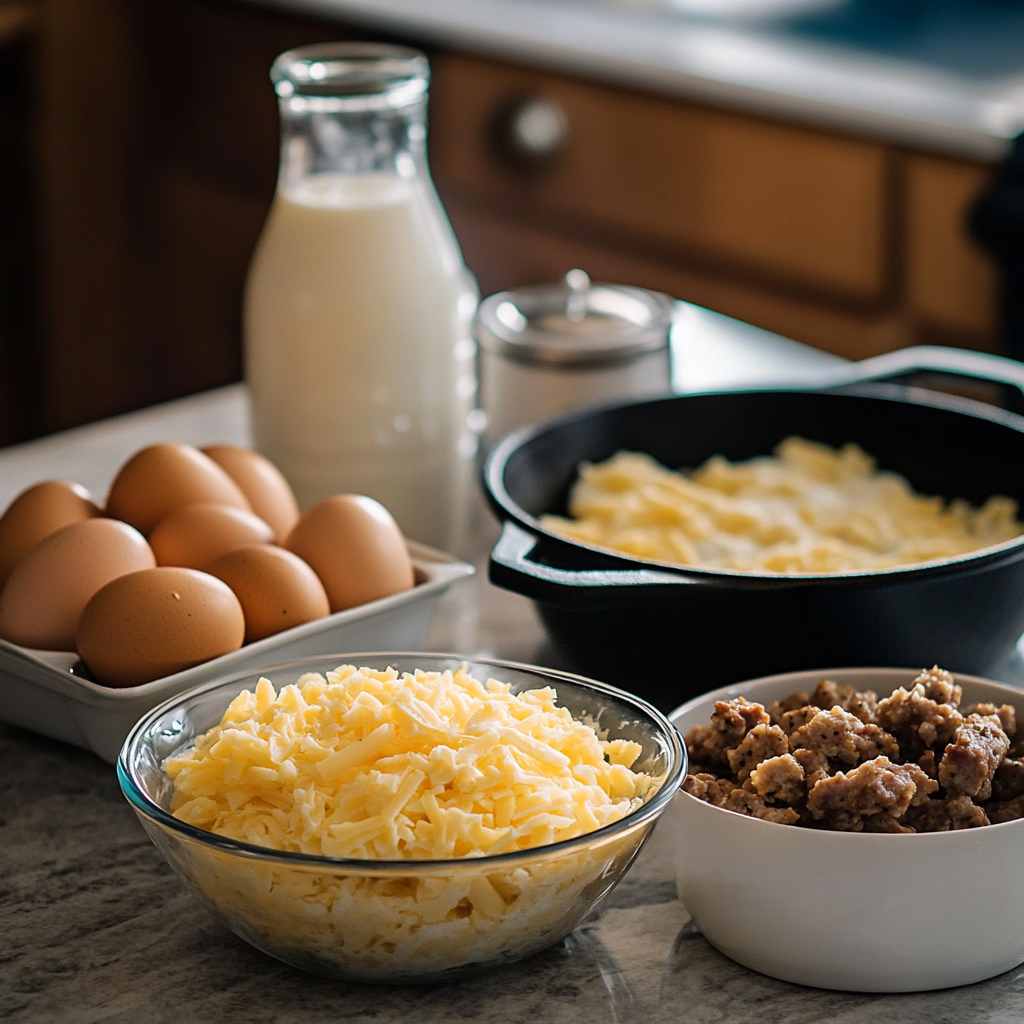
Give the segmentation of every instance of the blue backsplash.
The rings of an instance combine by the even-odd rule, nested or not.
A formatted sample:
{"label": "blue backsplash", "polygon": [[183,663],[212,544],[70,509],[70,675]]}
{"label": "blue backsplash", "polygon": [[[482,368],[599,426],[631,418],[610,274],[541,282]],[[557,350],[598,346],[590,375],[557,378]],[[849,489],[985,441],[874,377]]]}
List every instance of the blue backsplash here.
{"label": "blue backsplash", "polygon": [[869,51],[875,54],[924,63],[958,75],[988,79],[1024,73],[1024,0],[841,0],[810,12],[779,18],[763,26],[782,35]]}

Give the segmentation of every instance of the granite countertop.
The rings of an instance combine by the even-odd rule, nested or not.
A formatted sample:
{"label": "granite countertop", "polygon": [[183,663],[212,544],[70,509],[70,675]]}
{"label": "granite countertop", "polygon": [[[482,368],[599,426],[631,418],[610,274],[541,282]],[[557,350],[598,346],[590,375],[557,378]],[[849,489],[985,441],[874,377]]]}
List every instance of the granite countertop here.
{"label": "granite countertop", "polygon": [[826,992],[775,981],[740,967],[713,949],[692,926],[674,891],[668,834],[657,831],[629,874],[595,916],[561,942],[529,960],[456,983],[430,986],[384,987],[343,984],[305,974],[260,954],[217,923],[171,874],[121,796],[112,770],[90,755],[0,725],[0,863],[2,870],[0,909],[0,1016],[14,1024],[285,1024],[372,1020],[381,1024],[422,1024],[460,1020],[499,1024],[526,1021],[542,1024],[679,1024],[815,1024],[939,1024],[1010,1024],[1024,1019],[1024,969],[1016,969],[986,983],[928,994],[887,996]]}
{"label": "granite countertop", "polygon": [[[740,967],[712,948],[691,924],[675,893],[670,834],[658,829],[630,872],[599,910],[568,938],[527,961],[447,985],[392,987],[346,985],[302,973],[260,954],[222,926],[188,894],[152,846],[119,790],[113,769],[91,754],[0,723],[0,1018],[21,1024],[234,1024],[285,1024],[369,1020],[385,1024],[459,1020],[607,1024],[672,1022],[756,1024],[984,1022],[1006,1024],[1024,1019],[1024,967],[975,986],[927,994],[886,996],[824,992],[772,980]],[[248,441],[248,417],[245,391],[238,385],[0,452],[0,509],[27,484],[47,476],[74,475],[101,493],[113,470],[134,449],[153,440]],[[690,391],[757,378],[763,381],[813,377],[838,360],[682,303],[675,338],[677,388]],[[491,655],[559,667],[558,654],[549,647],[529,601],[491,586],[482,573],[444,596],[430,632],[429,648]],[[474,543],[481,568],[498,527],[480,507]]]}
{"label": "granite countertop", "polygon": [[[1024,128],[1024,42],[1024,26],[1011,5],[982,0],[933,0],[916,6],[907,0],[562,0],[254,0],[267,6],[341,19],[437,45],[456,47],[669,94],[868,134],[919,147],[995,161],[1007,151],[1007,141]],[[709,14],[737,9],[769,12],[755,18]],[[881,28],[861,12],[871,5],[882,8]],[[916,27],[912,17],[934,19]]]}

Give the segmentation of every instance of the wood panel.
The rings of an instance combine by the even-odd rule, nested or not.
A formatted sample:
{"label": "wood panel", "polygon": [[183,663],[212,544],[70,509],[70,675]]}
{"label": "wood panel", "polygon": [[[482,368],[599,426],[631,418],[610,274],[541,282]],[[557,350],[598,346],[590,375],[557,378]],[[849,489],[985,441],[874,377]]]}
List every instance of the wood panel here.
{"label": "wood panel", "polygon": [[573,267],[582,267],[596,280],[626,283],[660,290],[830,352],[855,360],[912,344],[917,341],[912,320],[897,309],[875,314],[856,314],[824,304],[793,299],[767,288],[758,288],[689,267],[649,259],[640,252],[629,252],[597,243],[591,239],[570,236],[498,217],[472,206],[450,203],[448,209],[467,263],[477,275],[483,295],[506,288],[557,280]]}
{"label": "wood panel", "polygon": [[41,115],[44,295],[46,346],[46,429],[55,430],[238,380],[241,370],[240,306],[243,280],[253,245],[273,193],[277,167],[278,114],[267,70],[276,54],[292,46],[354,35],[332,23],[195,0],[47,0],[40,74],[43,90]]}
{"label": "wood panel", "polygon": [[910,307],[925,321],[938,327],[987,335],[994,334],[995,271],[991,259],[968,237],[967,218],[970,207],[987,182],[991,171],[981,166],[925,156],[913,156],[907,160],[907,288]]}
{"label": "wood panel", "polygon": [[[508,209],[528,209],[605,228],[610,235],[647,239],[695,253],[718,265],[748,267],[776,280],[785,280],[864,302],[882,300],[887,286],[890,159],[883,146],[617,90],[449,53],[434,60],[431,160],[450,193],[487,199]],[[563,153],[549,167],[526,173],[499,156],[491,143],[495,119],[518,97],[544,96],[560,104],[568,115],[569,137]]]}
{"label": "wood panel", "polygon": [[164,168],[150,180],[150,226],[157,244],[139,268],[137,300],[145,307],[147,330],[134,349],[133,367],[143,399],[148,391],[154,402],[166,398],[169,382],[177,394],[189,394],[241,378],[241,303],[247,266],[266,214],[267,202],[238,189],[228,188],[214,180],[174,168]]}
{"label": "wood panel", "polygon": [[131,346],[129,212],[132,125],[138,82],[131,58],[128,0],[49,0],[44,8],[40,58],[40,174],[42,309],[45,338],[46,429],[57,430],[131,408],[132,381],[126,354]]}
{"label": "wood panel", "polygon": [[0,445],[26,440],[42,432],[42,357],[38,316],[38,287],[35,184],[36,160],[34,141],[36,91],[35,72],[37,10],[30,5],[0,6],[0,136],[3,158],[0,162]]}

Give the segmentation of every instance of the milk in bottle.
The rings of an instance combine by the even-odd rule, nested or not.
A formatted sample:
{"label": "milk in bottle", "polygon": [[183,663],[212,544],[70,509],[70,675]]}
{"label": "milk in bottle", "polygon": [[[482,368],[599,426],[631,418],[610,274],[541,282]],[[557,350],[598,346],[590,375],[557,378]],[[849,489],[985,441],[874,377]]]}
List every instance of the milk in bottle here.
{"label": "milk in bottle", "polygon": [[476,441],[466,422],[475,398],[475,347],[470,334],[477,293],[430,180],[424,157],[427,62],[417,51],[367,44],[334,44],[291,51],[278,58],[272,71],[282,113],[282,160],[277,193],[250,267],[244,310],[246,379],[252,396],[256,445],[288,476],[303,507],[340,491],[369,494],[386,504],[408,537],[447,548],[458,547]]}

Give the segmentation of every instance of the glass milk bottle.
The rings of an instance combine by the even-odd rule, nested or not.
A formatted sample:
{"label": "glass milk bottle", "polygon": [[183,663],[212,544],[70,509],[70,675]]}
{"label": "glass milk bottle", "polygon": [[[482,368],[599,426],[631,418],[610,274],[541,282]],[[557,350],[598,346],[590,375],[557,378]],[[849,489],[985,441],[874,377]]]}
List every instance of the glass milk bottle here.
{"label": "glass milk bottle", "polygon": [[245,376],[251,393],[256,446],[288,477],[303,508],[333,493],[365,493],[384,503],[409,538],[451,550],[461,543],[477,439],[470,428],[476,388],[475,349],[470,327],[478,296],[430,178],[425,155],[425,117],[429,72],[426,57],[415,50],[375,44],[338,43],[304,47],[281,54],[271,69],[281,115],[281,162],[276,196],[250,266],[244,305]]}

